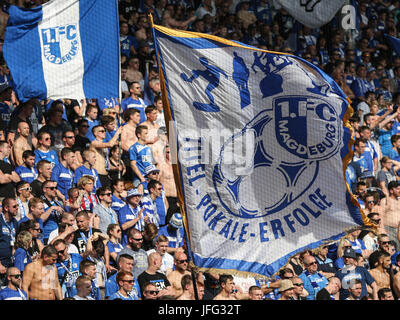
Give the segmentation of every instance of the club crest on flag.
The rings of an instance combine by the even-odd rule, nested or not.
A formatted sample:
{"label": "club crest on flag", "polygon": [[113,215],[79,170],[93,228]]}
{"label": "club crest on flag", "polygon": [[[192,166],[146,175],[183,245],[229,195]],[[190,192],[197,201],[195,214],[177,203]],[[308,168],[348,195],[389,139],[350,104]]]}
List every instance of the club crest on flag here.
{"label": "club crest on flag", "polygon": [[77,34],[77,24],[72,24],[64,26],[59,26],[52,28],[48,28],[42,29],[40,33],[42,41],[42,51],[45,58],[50,62],[56,64],[61,64],[66,63],[70,61],[76,56],[79,49],[78,45]]}

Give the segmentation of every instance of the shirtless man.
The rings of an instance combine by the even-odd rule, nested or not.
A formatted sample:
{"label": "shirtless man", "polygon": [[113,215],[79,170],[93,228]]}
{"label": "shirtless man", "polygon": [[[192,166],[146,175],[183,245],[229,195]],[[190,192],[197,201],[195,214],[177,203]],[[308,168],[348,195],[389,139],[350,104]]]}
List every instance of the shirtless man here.
{"label": "shirtless man", "polygon": [[123,150],[127,152],[129,152],[129,148],[135,143],[138,141],[137,137],[135,133],[136,128],[140,121],[140,111],[134,108],[128,108],[124,113],[124,120],[126,124],[122,127],[121,140],[121,145]]}
{"label": "shirtless man", "polygon": [[25,150],[32,150],[32,149],[28,142],[29,132],[30,134],[30,129],[28,123],[24,121],[22,121],[18,123],[17,131],[19,136],[18,137],[15,141],[12,147],[12,151],[11,155],[13,160],[16,167],[22,165],[23,163],[22,155]]}
{"label": "shirtless man", "polygon": [[175,296],[176,298],[180,296],[183,292],[181,281],[183,276],[188,275],[190,276],[192,274],[187,270],[188,268],[188,262],[187,255],[183,252],[179,251],[175,253],[174,258],[174,264],[176,269],[168,274],[167,278],[171,284],[175,291]]}
{"label": "shirtless man", "polygon": [[157,130],[158,140],[152,145],[150,145],[151,148],[153,153],[153,157],[155,161],[156,164],[162,163],[166,161],[166,153],[165,149],[168,144],[168,138],[167,133],[165,127],[164,128],[160,128]]}
{"label": "shirtless man", "polygon": [[231,275],[229,275],[223,274],[225,275],[220,275],[219,279],[221,290],[213,299],[214,300],[238,300],[236,296],[237,292],[235,288],[235,284]]}
{"label": "shirtless man", "polygon": [[106,135],[106,131],[104,127],[100,125],[98,125],[94,127],[93,126],[92,131],[95,138],[90,145],[90,149],[96,152],[96,156],[97,160],[93,167],[97,170],[102,185],[106,186],[110,184],[108,180],[108,174],[106,166],[106,159],[109,163],[108,154],[109,149],[119,142],[117,140],[122,130],[122,127],[119,127],[116,132],[112,139],[108,142],[103,142]]}
{"label": "shirtless man", "polygon": [[141,125],[145,125],[148,129],[148,133],[146,139],[146,144],[150,147],[152,148],[153,144],[158,141],[158,129],[161,127],[155,122],[157,118],[158,112],[157,108],[154,106],[147,106],[145,110],[146,117],[146,121],[142,122]]}
{"label": "shirtless man", "polygon": [[177,208],[177,192],[172,165],[170,158],[170,149],[168,145],[165,148],[165,161],[158,164],[157,166],[160,171],[159,177],[159,181],[161,182],[163,186],[165,191],[165,195],[167,199],[169,208]]}
{"label": "shirtless man", "polygon": [[28,298],[31,300],[63,300],[62,292],[58,277],[57,270],[55,265],[58,256],[57,251],[53,246],[49,245],[42,249],[41,258],[27,265],[23,273],[23,278],[22,287],[24,291],[28,293]]}
{"label": "shirtless man", "polygon": [[382,199],[382,204],[384,207],[384,211],[382,217],[384,226],[390,239],[395,241],[399,247],[400,243],[398,237],[398,228],[400,221],[400,216],[399,212],[400,208],[400,185],[398,181],[393,181],[388,184],[389,197]]}
{"label": "shirtless man", "polygon": [[378,290],[382,288],[390,288],[390,276],[389,271],[391,267],[391,255],[385,252],[381,252],[380,256],[378,260],[378,265],[374,268],[370,270],[369,271],[372,277],[374,278],[377,285],[378,286],[377,290]]}
{"label": "shirtless man", "polygon": [[183,276],[182,275],[181,284],[181,285],[183,292],[176,300],[195,300],[194,289],[193,283],[191,275],[187,274]]}

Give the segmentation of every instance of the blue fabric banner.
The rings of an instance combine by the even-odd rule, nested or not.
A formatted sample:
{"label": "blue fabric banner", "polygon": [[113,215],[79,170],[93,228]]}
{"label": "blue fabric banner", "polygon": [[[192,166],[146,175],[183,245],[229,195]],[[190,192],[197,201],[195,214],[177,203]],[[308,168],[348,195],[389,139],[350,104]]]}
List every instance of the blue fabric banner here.
{"label": "blue fabric banner", "polygon": [[179,197],[184,210],[188,245],[194,264],[202,270],[243,274],[273,275],[287,262],[289,257],[300,251],[317,247],[328,241],[335,240],[343,236],[346,229],[358,226],[365,220],[356,201],[344,179],[344,172],[351,155],[351,134],[346,123],[352,112],[345,94],[331,78],[315,66],[296,56],[262,50],[209,35],[173,30],[159,26],[153,26],[156,51],[160,62],[162,85],[170,131],[175,134],[177,154],[176,174],[179,178]]}
{"label": "blue fabric banner", "polygon": [[79,100],[85,98],[91,99],[112,98],[118,98],[120,90],[119,61],[119,31],[117,5],[117,0],[52,0],[38,7],[29,10],[13,6],[9,7],[9,18],[6,30],[3,49],[5,59],[15,83],[18,97],[22,102],[31,98],[48,99],[56,100],[66,98]]}

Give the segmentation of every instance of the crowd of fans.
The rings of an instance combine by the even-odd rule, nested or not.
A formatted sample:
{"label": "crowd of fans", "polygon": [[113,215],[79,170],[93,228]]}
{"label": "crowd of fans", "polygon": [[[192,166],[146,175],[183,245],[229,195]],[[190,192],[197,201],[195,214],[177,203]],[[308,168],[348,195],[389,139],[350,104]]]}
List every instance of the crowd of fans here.
{"label": "crowd of fans", "polygon": [[[351,1],[356,7],[356,29],[343,30],[337,17],[319,29],[311,29],[299,23],[274,1],[262,0],[243,1],[239,0],[119,0],[122,100],[117,99],[40,101],[33,99],[23,103],[18,100],[11,75],[4,59],[0,60],[0,200],[2,207],[0,222],[0,299],[44,300],[63,299],[88,300],[114,299],[123,300],[154,299],[200,300],[271,299],[290,300],[317,299],[348,300],[371,299],[387,300],[400,298],[399,246],[400,172],[400,59],[392,49],[384,34],[397,36],[400,28],[400,2],[391,0]],[[348,232],[343,239],[311,251],[302,252],[291,258],[277,276],[267,279],[199,272],[189,266],[181,216],[170,158],[157,63],[148,14],[152,14],[155,23],[167,27],[211,34],[268,50],[293,53],[318,66],[333,78],[352,101],[354,113],[349,121],[355,138],[354,155],[346,171],[346,179],[368,219],[377,226]],[[30,9],[47,1],[41,0],[16,0],[7,2]],[[3,35],[8,16],[4,12],[0,16],[1,31]]]}

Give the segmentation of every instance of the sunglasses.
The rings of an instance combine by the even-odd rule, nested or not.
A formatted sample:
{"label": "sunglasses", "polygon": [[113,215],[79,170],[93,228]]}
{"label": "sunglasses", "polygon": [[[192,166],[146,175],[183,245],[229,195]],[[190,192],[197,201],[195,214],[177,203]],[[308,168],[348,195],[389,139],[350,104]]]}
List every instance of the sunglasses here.
{"label": "sunglasses", "polygon": [[390,241],[386,241],[382,242],[382,245],[385,245],[390,244]]}
{"label": "sunglasses", "polygon": [[136,282],[133,280],[123,280],[121,281],[126,282],[130,284],[134,284]]}
{"label": "sunglasses", "polygon": [[100,130],[97,132],[103,133],[106,131],[104,130]]}
{"label": "sunglasses", "polygon": [[117,233],[120,233],[121,231],[121,229],[116,230]]}
{"label": "sunglasses", "polygon": [[305,285],[302,283],[293,283],[294,286],[297,286],[300,287]]}
{"label": "sunglasses", "polygon": [[372,219],[370,220],[376,224],[379,224],[381,220],[380,219],[376,220]]}
{"label": "sunglasses", "polygon": [[61,250],[57,251],[58,256],[60,254],[64,254],[64,253],[66,249],[65,247],[63,250]]}
{"label": "sunglasses", "polygon": [[10,275],[10,277],[15,277],[13,278],[20,279],[21,278],[21,274],[17,274],[13,275]]}
{"label": "sunglasses", "polygon": [[48,141],[52,139],[49,137],[50,138],[45,138],[44,141]]}
{"label": "sunglasses", "polygon": [[27,187],[19,189],[20,190],[32,191],[32,188],[30,187]]}
{"label": "sunglasses", "polygon": [[105,193],[101,195],[103,196],[111,196],[112,195],[111,191],[110,193]]}
{"label": "sunglasses", "polygon": [[317,263],[315,260],[314,262],[308,263],[307,266],[316,265],[317,265]]}
{"label": "sunglasses", "polygon": [[75,136],[67,136],[64,138],[71,139],[75,138]]}
{"label": "sunglasses", "polygon": [[44,187],[51,190],[54,190],[58,187]]}
{"label": "sunglasses", "polygon": [[176,261],[180,264],[184,263],[188,263],[188,262],[187,258],[186,260],[178,260]]}
{"label": "sunglasses", "polygon": [[160,292],[155,290],[150,290],[148,291],[144,291],[147,293],[151,294],[152,295],[157,294]]}
{"label": "sunglasses", "polygon": [[36,229],[32,229],[39,232],[42,232],[42,229],[38,228],[34,228]]}
{"label": "sunglasses", "polygon": [[134,241],[143,241],[143,238],[138,238],[140,239],[133,238]]}

